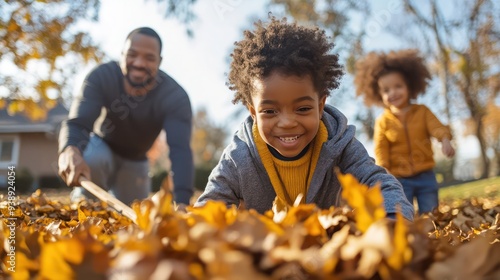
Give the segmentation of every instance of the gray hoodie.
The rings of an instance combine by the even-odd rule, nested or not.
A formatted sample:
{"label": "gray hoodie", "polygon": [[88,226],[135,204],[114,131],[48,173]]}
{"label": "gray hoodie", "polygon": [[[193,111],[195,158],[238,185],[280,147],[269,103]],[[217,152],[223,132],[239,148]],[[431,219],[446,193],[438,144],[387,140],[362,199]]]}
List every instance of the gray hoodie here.
{"label": "gray hoodie", "polygon": [[[341,173],[354,175],[362,184],[373,186],[380,181],[386,211],[391,217],[396,211],[396,205],[401,205],[402,213],[406,219],[413,220],[414,212],[413,207],[406,198],[401,185],[397,179],[386,172],[384,168],[376,165],[363,146],[355,137],[355,127],[347,124],[347,119],[339,110],[326,104],[322,119],[328,131],[328,140],[323,145],[306,197],[306,203],[313,203],[322,208],[328,208],[332,206],[339,206],[341,202],[341,186],[335,174],[334,168],[338,167]],[[229,204],[239,205],[241,199],[247,209],[254,209],[261,213],[271,209],[276,195],[273,187],[259,155],[252,134],[253,119],[249,116],[234,135],[232,141],[225,149],[219,162],[210,175],[204,192],[198,199],[194,206],[202,206],[209,200],[219,200]]]}

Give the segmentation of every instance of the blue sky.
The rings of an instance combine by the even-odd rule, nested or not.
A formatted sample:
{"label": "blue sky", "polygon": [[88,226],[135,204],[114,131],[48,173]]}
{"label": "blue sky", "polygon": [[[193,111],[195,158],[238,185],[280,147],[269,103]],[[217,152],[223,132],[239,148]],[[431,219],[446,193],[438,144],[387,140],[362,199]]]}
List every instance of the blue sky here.
{"label": "blue sky", "polygon": [[[251,28],[252,17],[266,17],[265,0],[199,0],[193,9],[198,19],[193,23],[194,37],[188,38],[185,27],[175,19],[165,19],[164,15],[165,7],[152,0],[103,0],[98,22],[85,24],[79,27],[87,30],[111,59],[118,59],[126,36],[132,29],[142,26],[149,26],[156,30],[162,38],[164,46],[162,53],[163,59],[160,68],[172,76],[188,92],[194,109],[205,107],[211,119],[219,124],[229,124],[228,132],[232,133],[241,120],[234,119],[233,112],[242,105],[235,105],[231,103],[233,93],[225,85],[226,79],[225,74],[229,70],[228,60],[235,41],[240,40],[244,29]],[[372,2],[373,8],[373,17],[368,20],[367,38],[365,42],[367,50],[386,50],[403,47],[398,40],[384,32],[393,18],[398,16],[399,1],[392,0],[386,1],[377,0]],[[461,151],[462,156],[468,157],[477,153],[475,137],[467,140],[461,140],[457,145],[469,148]],[[79,88],[82,80],[92,66],[83,68],[76,79],[75,89]],[[349,112],[356,109],[351,106],[340,108],[349,117]],[[369,143],[365,143],[371,155],[373,149]],[[344,79],[344,88],[353,85],[346,85]]]}
{"label": "blue sky", "polygon": [[[173,77],[188,93],[195,110],[203,106],[208,110],[210,116],[218,123],[224,123],[231,114],[237,107],[231,103],[232,94],[225,85],[226,80],[225,75],[228,71],[229,56],[234,42],[242,38],[242,30],[251,25],[248,17],[263,10],[263,1],[225,1],[225,3],[235,3],[224,10],[217,9],[218,0],[211,1],[201,0],[194,6],[198,19],[193,23],[194,37],[190,38],[186,35],[186,28],[175,19],[164,19],[165,8],[154,1],[134,0],[106,0],[102,3],[99,22],[89,24],[83,28],[88,29],[95,41],[99,43],[107,55],[113,59],[118,59],[120,55],[126,35],[136,27],[145,26],[151,27],[157,31],[162,39],[164,47],[162,52],[163,60],[160,68]],[[83,68],[78,78],[77,86],[91,67]]]}
{"label": "blue sky", "polygon": [[[153,0],[104,0],[101,7],[99,22],[87,24],[80,27],[89,31],[95,41],[99,43],[104,51],[112,59],[118,59],[120,55],[125,38],[132,29],[142,26],[150,26],[158,32],[164,42],[163,59],[160,68],[168,73],[182,85],[191,97],[192,104],[195,109],[204,106],[208,111],[210,116],[218,123],[224,123],[240,105],[231,105],[232,93],[225,84],[226,80],[225,74],[229,69],[228,61],[234,42],[241,39],[244,29],[252,28],[252,16],[267,17],[267,12],[264,5],[268,1],[258,0],[251,1],[235,0],[199,0],[195,6],[194,11],[198,18],[193,25],[194,37],[190,38],[186,35],[185,27],[175,19],[164,19],[165,8]],[[371,32],[367,39],[367,44],[371,49],[382,48],[390,42],[392,38],[384,36],[383,32],[386,22],[380,19],[374,19]],[[389,2],[383,1],[376,1],[374,8],[381,14],[391,14]],[[79,73],[76,89],[92,66],[88,66]]]}

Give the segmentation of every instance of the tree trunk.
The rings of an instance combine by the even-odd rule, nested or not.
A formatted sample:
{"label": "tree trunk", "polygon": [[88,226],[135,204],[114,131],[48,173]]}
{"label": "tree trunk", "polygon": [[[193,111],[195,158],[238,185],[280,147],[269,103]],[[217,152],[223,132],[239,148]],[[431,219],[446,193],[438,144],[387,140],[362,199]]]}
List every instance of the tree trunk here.
{"label": "tree trunk", "polygon": [[445,100],[445,114],[447,118],[448,123],[451,124],[450,102],[448,94],[450,86],[450,73],[449,69],[450,61],[448,52],[440,36],[437,26],[437,9],[438,11],[437,4],[434,0],[432,6],[433,21],[432,28],[435,39],[438,45],[438,49],[439,63],[442,65],[439,68],[439,77],[441,82],[441,86],[442,94]]}
{"label": "tree trunk", "polygon": [[486,152],[487,150],[487,145],[482,133],[483,127],[482,117],[478,118],[480,119],[476,119],[476,128],[477,126],[475,133],[480,145],[481,157],[483,165],[483,167],[481,173],[480,178],[487,178],[490,168],[490,162]]}
{"label": "tree trunk", "polygon": [[[480,178],[486,178],[488,175],[490,164],[489,159],[486,152],[487,150],[487,144],[483,135],[483,120],[484,112],[473,95],[473,88],[471,78],[472,72],[464,72],[463,77],[464,83],[461,89],[461,92],[468,108],[472,119],[475,125],[475,129],[474,133],[479,142],[480,146],[481,159],[482,163],[482,168]],[[467,55],[464,55],[466,62],[470,65]]]}
{"label": "tree trunk", "polygon": [[500,150],[495,150],[496,166],[496,170],[495,174],[496,176],[500,176]]}

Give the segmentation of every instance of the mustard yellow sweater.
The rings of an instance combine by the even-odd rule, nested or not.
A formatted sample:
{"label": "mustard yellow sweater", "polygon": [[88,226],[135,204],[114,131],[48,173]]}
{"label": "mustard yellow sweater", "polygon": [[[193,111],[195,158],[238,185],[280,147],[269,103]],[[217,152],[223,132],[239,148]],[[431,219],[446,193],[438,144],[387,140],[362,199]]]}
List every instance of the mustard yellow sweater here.
{"label": "mustard yellow sweater", "polygon": [[431,136],[440,141],[445,137],[451,140],[452,136],[449,127],[441,123],[437,118],[425,105],[413,104],[407,113],[406,120],[402,123],[389,109],[385,109],[382,115],[377,118],[374,129],[374,138],[376,163],[385,168],[396,177],[408,177],[432,169],[435,165],[431,143]]}
{"label": "mustard yellow sweater", "polygon": [[304,203],[308,188],[315,170],[323,143],[327,141],[328,133],[324,123],[320,122],[319,130],[311,145],[305,155],[296,160],[290,161],[281,160],[273,156],[269,150],[267,145],[261,137],[255,123],[252,128],[253,137],[259,154],[278,198],[278,204],[292,206],[299,194],[304,194],[300,203]]}

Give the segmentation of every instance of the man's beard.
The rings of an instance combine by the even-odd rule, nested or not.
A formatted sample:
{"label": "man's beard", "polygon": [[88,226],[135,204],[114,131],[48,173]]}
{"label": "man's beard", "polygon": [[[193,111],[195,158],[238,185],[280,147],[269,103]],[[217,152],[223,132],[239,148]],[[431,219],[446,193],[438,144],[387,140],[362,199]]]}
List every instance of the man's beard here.
{"label": "man's beard", "polygon": [[127,73],[125,76],[126,79],[131,86],[135,88],[143,88],[150,84],[154,81],[154,77],[151,75],[151,71],[147,70],[149,69],[144,68],[143,70],[149,75],[149,78],[142,82],[135,82],[130,78],[130,74]]}

